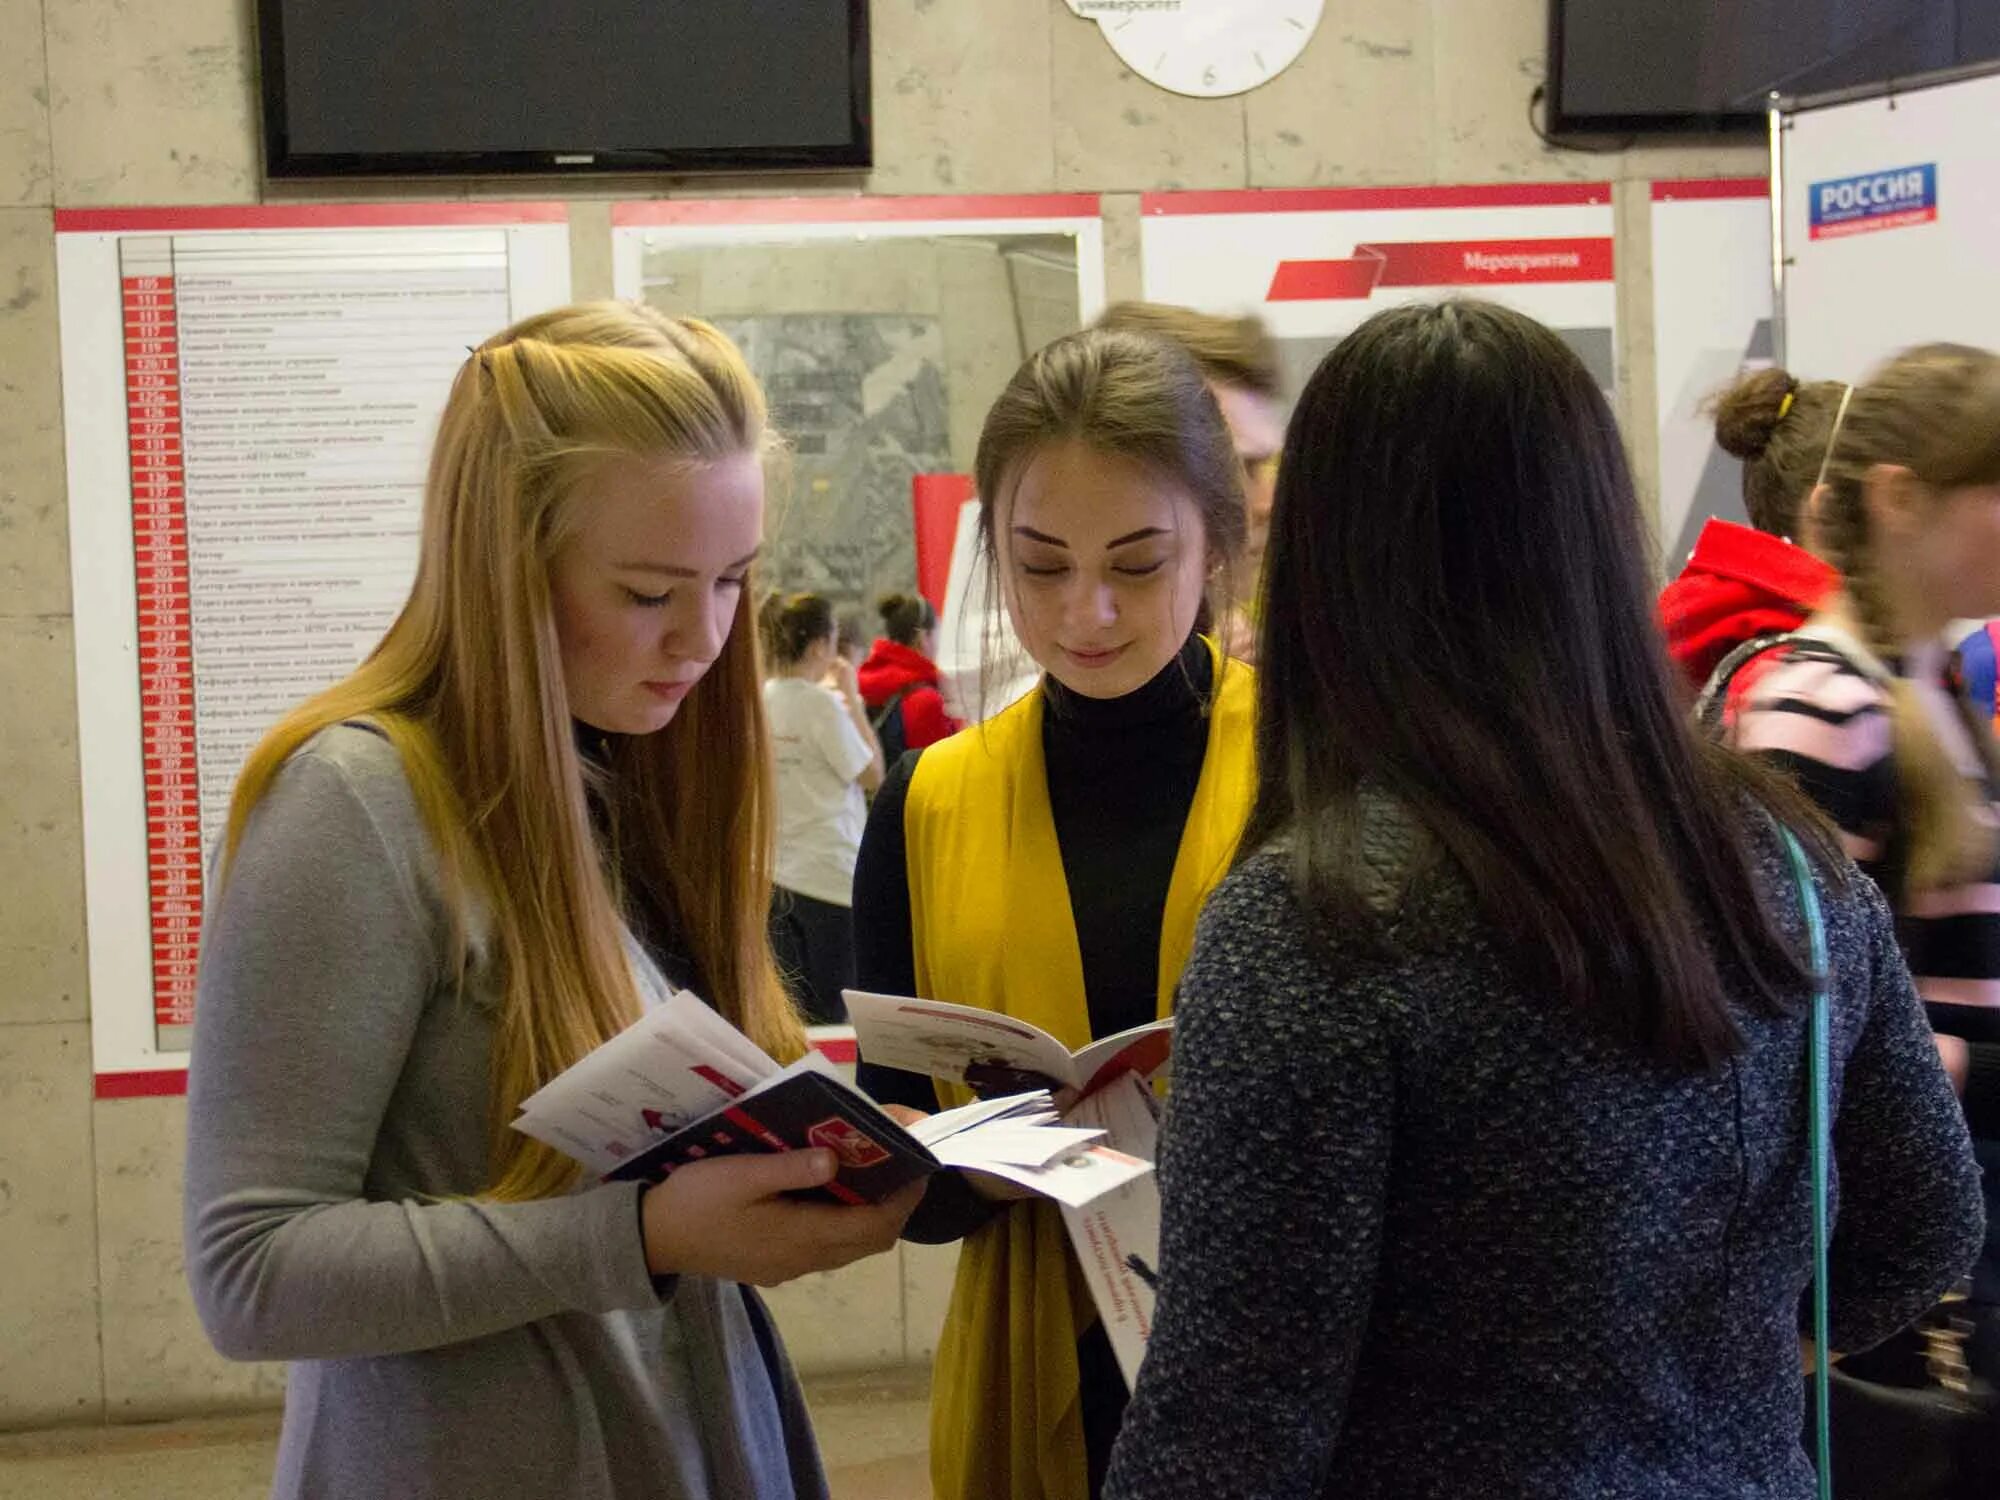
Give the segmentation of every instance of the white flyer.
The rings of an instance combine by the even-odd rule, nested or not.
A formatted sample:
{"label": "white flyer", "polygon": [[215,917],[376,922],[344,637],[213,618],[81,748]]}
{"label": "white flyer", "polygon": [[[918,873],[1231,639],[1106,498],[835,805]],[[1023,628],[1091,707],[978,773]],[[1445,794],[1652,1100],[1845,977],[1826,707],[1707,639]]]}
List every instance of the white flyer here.
{"label": "white flyer", "polygon": [[[1156,1176],[1150,1171],[1085,1204],[1063,1206],[1064,1222],[1129,1389],[1134,1385],[1153,1323],[1160,1236],[1160,1200]],[[1135,1076],[1129,1075],[1080,1101],[1067,1116],[1069,1124],[1106,1130],[1108,1147],[1151,1161],[1156,1155],[1158,1131],[1157,1102],[1151,1090]]]}
{"label": "white flyer", "polygon": [[514,1127],[578,1159],[600,1175],[778,1073],[778,1066],[690,991],[681,991],[659,1005],[523,1102]]}

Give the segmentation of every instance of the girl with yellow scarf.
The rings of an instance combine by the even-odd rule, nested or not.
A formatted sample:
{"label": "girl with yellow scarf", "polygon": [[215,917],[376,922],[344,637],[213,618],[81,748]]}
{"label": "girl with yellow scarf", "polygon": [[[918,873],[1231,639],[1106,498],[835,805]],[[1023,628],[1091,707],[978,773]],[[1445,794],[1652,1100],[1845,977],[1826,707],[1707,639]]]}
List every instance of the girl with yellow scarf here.
{"label": "girl with yellow scarf", "polygon": [[[1045,673],[1035,690],[993,718],[899,762],[877,798],[861,851],[854,888],[859,986],[988,1008],[1035,1023],[1072,1047],[1169,1014],[1202,902],[1227,869],[1254,793],[1251,672],[1195,632],[1207,581],[1226,572],[1244,543],[1241,469],[1218,407],[1199,370],[1179,348],[1143,335],[1092,330],[1057,341],[1024,364],[987,418],[977,455],[980,545],[1021,643]],[[933,1487],[938,1500],[1081,1500],[1097,1494],[1128,1394],[1067,1241],[1059,1209],[988,1180],[942,1173],[906,1231],[913,1240],[965,1240],[935,1372],[931,1438]],[[866,1065],[861,1080],[882,1100],[928,1110],[941,1102],[928,1080]],[[970,1097],[948,1086],[944,1103]]]}

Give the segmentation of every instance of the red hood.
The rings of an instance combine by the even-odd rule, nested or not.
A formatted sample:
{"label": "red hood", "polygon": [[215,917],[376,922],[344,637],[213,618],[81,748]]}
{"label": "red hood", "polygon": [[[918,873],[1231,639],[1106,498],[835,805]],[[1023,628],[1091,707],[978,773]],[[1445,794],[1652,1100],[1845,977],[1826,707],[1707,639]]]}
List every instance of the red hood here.
{"label": "red hood", "polygon": [[1839,585],[1837,572],[1792,542],[1741,525],[1714,519],[1707,521],[1686,568],[1659,596],[1660,617],[1672,656],[1697,688],[1705,683],[1719,661],[1737,646],[1760,635],[1796,630]]}
{"label": "red hood", "polygon": [[940,669],[919,650],[880,637],[873,642],[869,655],[857,671],[858,685],[864,702],[873,707],[879,706],[900,690],[911,685],[938,685]]}

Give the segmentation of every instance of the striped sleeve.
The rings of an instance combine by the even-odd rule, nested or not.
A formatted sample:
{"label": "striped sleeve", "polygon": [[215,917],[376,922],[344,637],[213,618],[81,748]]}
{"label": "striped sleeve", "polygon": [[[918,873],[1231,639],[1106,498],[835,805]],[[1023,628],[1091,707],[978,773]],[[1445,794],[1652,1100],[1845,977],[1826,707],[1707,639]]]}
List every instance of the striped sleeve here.
{"label": "striped sleeve", "polygon": [[1817,653],[1795,651],[1756,675],[1728,718],[1727,738],[1738,749],[1764,757],[1788,772],[1803,792],[1838,825],[1846,851],[1870,876],[1879,876],[1897,811],[1890,714],[1879,688],[1842,660]]}

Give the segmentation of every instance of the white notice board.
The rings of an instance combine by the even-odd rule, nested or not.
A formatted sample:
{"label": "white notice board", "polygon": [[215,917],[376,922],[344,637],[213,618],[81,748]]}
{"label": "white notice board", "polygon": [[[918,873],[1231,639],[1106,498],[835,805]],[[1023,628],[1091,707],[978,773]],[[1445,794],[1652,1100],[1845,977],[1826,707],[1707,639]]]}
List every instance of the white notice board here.
{"label": "white notice board", "polygon": [[58,210],[56,218],[95,1071],[99,1098],[179,1091],[185,1084],[205,869],[243,756],[280,713],[354,668],[396,614],[414,573],[423,474],[439,410],[469,347],[522,316],[569,300],[568,221],[560,204],[402,205]]}
{"label": "white notice board", "polygon": [[1822,378],[1857,380],[1901,348],[1938,339],[2000,348],[2000,297],[1994,294],[1995,267],[2000,265],[2000,71],[1992,70],[1835,104],[1806,101],[1779,112],[1774,182],[1782,207],[1782,275],[1779,310],[1780,352],[1789,369]]}
{"label": "white notice board", "polygon": [[1658,180],[1651,185],[1651,213],[1656,409],[1659,461],[1659,517],[1662,558],[1669,574],[1679,569],[1708,517],[1748,523],[1741,492],[1741,464],[1716,445],[1713,415],[1703,409],[1709,398],[1745,370],[1773,362],[1771,223],[1766,179]]}
{"label": "white notice board", "polygon": [[1369,316],[1387,307],[1459,294],[1497,300],[1526,312],[1563,334],[1610,393],[1615,383],[1614,219],[1610,184],[1592,183],[1232,191],[1146,194],[1142,200],[1143,285],[1147,299],[1222,313],[1257,313],[1278,339],[1294,397],[1328,350]]}

